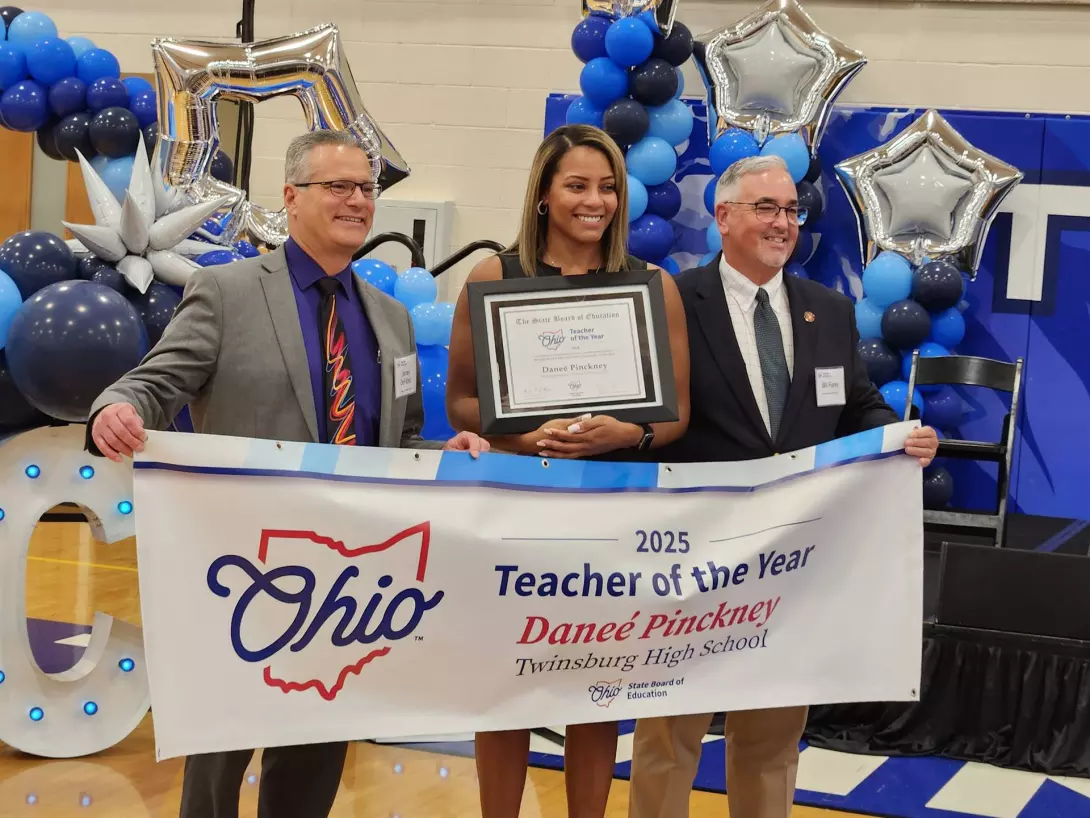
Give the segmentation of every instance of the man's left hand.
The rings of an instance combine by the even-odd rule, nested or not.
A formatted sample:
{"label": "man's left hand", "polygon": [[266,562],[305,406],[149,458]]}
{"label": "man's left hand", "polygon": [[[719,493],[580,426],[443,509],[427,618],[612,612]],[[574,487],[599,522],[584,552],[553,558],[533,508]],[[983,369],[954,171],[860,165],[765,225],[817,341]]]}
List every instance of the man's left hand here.
{"label": "man's left hand", "polygon": [[446,451],[462,451],[469,452],[474,459],[478,458],[480,453],[489,451],[490,445],[488,441],[473,433],[464,431],[459,433],[454,437],[447,441],[443,448]]}
{"label": "man's left hand", "polygon": [[921,466],[928,467],[936,455],[939,441],[935,430],[930,427],[921,427],[912,430],[905,443],[905,453],[910,456],[918,458]]}

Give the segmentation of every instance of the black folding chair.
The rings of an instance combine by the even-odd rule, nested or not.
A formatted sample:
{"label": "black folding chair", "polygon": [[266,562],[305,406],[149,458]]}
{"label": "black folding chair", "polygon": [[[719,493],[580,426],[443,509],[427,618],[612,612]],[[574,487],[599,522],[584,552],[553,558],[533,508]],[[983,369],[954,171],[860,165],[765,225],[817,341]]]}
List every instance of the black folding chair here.
{"label": "black folding chair", "polygon": [[921,358],[917,349],[913,353],[904,420],[909,420],[914,409],[912,399],[917,386],[942,385],[978,386],[1011,394],[1011,406],[1003,421],[1002,433],[998,442],[955,440],[940,440],[937,456],[997,463],[998,468],[996,509],[994,513],[924,510],[924,525],[966,531],[990,531],[995,546],[1002,547],[1005,530],[1011,470],[1017,423],[1022,372],[1024,361],[1021,357],[1013,363],[971,356],[945,356]]}

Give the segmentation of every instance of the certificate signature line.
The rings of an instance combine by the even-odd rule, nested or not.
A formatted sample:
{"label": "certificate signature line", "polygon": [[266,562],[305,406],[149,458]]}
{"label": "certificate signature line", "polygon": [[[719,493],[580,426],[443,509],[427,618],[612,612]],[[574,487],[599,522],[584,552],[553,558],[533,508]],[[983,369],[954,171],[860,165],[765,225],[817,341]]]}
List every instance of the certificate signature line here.
{"label": "certificate signature line", "polygon": [[709,543],[720,543],[750,537],[778,529],[803,525],[819,521],[823,519],[822,517],[812,518],[812,519],[788,523],[772,526],[756,531],[719,539],[709,540]]}
{"label": "certificate signature line", "polygon": [[505,537],[500,540],[502,541],[533,542],[619,542],[619,538],[596,538],[574,537],[565,538],[557,537],[529,538],[523,537]]}

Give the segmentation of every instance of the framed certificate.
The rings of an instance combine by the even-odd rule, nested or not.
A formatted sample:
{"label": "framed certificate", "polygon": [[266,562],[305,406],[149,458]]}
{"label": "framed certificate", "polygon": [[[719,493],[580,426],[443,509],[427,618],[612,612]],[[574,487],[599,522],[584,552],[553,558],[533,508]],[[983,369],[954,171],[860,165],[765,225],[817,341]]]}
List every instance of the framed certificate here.
{"label": "framed certificate", "polygon": [[647,270],[572,276],[530,277],[468,284],[468,291],[482,434],[518,434],[533,430],[550,419],[574,417],[585,413],[606,414],[631,423],[671,422],[678,420],[677,401],[660,271]]}

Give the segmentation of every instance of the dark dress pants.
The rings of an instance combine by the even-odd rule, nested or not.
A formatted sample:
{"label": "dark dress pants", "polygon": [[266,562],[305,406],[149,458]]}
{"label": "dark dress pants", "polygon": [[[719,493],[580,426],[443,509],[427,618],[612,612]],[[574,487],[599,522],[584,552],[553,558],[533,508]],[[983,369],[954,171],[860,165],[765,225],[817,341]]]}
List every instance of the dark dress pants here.
{"label": "dark dress pants", "polygon": [[[337,793],[347,751],[347,742],[267,748],[263,750],[257,818],[324,818],[329,814]],[[186,758],[180,818],[238,818],[241,784],[254,751],[245,750],[191,756]]]}

